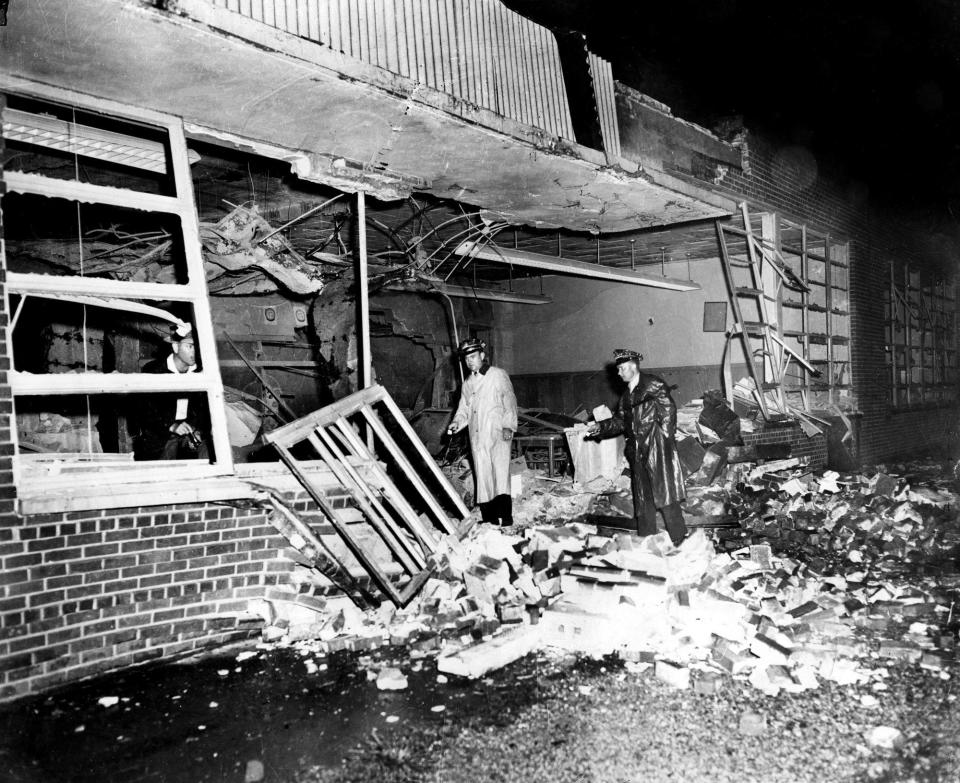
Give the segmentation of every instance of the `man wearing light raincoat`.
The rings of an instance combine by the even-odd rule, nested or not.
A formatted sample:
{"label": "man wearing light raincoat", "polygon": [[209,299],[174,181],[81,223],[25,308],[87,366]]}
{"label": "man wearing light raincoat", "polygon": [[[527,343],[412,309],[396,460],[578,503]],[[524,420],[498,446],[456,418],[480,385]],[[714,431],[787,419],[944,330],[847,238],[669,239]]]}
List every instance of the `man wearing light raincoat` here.
{"label": "man wearing light raincoat", "polygon": [[485,343],[477,339],[468,339],[461,343],[458,350],[469,372],[463,384],[459,405],[447,433],[452,435],[468,425],[476,487],[475,500],[480,507],[483,521],[509,526],[513,524],[510,488],[510,474],[511,442],[517,427],[517,405],[511,381],[506,372],[489,364],[486,359]]}

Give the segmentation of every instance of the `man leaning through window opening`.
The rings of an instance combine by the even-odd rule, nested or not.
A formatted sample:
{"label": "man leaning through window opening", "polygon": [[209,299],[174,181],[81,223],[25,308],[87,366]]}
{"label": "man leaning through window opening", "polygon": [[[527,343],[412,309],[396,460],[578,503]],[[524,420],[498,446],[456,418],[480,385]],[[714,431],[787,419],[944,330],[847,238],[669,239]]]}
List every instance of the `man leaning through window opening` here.
{"label": "man leaning through window opening", "polygon": [[675,440],[677,410],[664,379],[640,371],[639,366],[642,357],[638,352],[627,349],[615,349],[614,358],[619,376],[627,385],[612,419],[601,422],[591,422],[587,432],[600,438],[622,434],[625,438],[625,455],[631,468],[631,483],[637,534],[641,537],[657,533],[657,508],[662,512],[667,531],[674,545],[679,545],[688,534],[680,504],[685,497],[684,483]]}
{"label": "man leaning through window opening", "polygon": [[[205,418],[200,395],[174,397],[168,394],[134,395],[133,401],[137,408],[134,419],[140,427],[134,438],[135,460],[206,459],[209,451],[205,439]],[[154,374],[175,373],[189,373],[197,371],[195,343],[191,325],[184,323],[172,328],[170,334],[163,339],[171,345],[171,353],[165,357],[152,360],[142,367],[141,372]]]}
{"label": "man leaning through window opening", "polygon": [[487,363],[484,342],[478,339],[466,339],[460,345],[458,351],[470,374],[463,383],[458,409],[447,431],[451,435],[468,426],[476,488],[475,499],[481,510],[482,520],[508,526],[513,524],[510,490],[510,472],[511,442],[517,427],[517,406],[512,385],[508,373]]}

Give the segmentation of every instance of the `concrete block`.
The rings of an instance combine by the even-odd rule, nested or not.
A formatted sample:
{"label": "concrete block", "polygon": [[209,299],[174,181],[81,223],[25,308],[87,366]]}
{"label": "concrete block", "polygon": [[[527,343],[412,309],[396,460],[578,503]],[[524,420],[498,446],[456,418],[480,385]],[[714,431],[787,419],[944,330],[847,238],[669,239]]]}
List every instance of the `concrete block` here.
{"label": "concrete block", "polygon": [[522,625],[506,631],[486,641],[479,642],[448,656],[440,656],[437,660],[438,671],[445,674],[453,674],[473,679],[480,677],[489,672],[503,667],[536,650],[542,643],[538,627]]}
{"label": "concrete block", "polygon": [[694,692],[700,695],[713,695],[718,693],[722,690],[724,682],[723,676],[715,672],[705,672],[693,682],[693,688]]}
{"label": "concrete block", "polygon": [[377,676],[376,683],[378,690],[405,690],[408,686],[408,682],[407,678],[400,669],[392,667],[386,667],[381,670]]}
{"label": "concrete block", "polygon": [[655,674],[658,679],[675,688],[680,689],[688,689],[690,686],[690,669],[672,661],[658,660],[655,664]]}

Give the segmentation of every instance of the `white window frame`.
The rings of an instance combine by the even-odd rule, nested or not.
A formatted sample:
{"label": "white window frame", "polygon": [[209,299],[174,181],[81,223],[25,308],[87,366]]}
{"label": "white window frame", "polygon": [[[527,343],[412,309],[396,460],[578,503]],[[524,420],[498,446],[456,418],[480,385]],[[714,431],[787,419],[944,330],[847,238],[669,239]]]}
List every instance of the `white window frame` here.
{"label": "white window frame", "polygon": [[[13,77],[5,77],[2,89],[5,94],[31,98],[160,129],[168,136],[175,196],[156,195],[125,188],[108,187],[20,172],[0,172],[6,192],[58,198],[173,215],[179,218],[188,282],[175,284],[134,282],[64,275],[7,272],[4,303],[12,320],[6,332],[7,350],[12,362],[15,315],[10,308],[10,295],[37,296],[109,297],[115,300],[153,300],[182,302],[192,306],[195,339],[203,368],[194,373],[174,374],[123,373],[29,374],[11,369],[8,376],[13,402],[11,433],[14,444],[14,478],[21,493],[32,489],[24,483],[23,468],[16,430],[16,398],[26,396],[164,392],[203,392],[207,398],[214,455],[213,461],[143,461],[112,469],[109,464],[80,462],[67,465],[60,481],[45,482],[44,489],[89,481],[87,470],[96,469],[102,486],[114,481],[124,482],[182,478],[206,478],[234,473],[218,359],[204,271],[199,228],[183,122],[179,118]],[[5,252],[1,259],[6,270]]]}

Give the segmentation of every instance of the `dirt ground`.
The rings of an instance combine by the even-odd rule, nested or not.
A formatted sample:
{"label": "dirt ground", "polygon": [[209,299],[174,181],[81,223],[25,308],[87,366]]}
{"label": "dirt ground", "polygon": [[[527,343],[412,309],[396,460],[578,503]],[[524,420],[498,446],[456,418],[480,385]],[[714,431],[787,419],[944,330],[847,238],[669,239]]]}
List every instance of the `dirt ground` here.
{"label": "dirt ground", "polygon": [[[136,781],[199,783],[203,781],[291,781],[297,783],[336,781],[565,781],[570,783],[656,781],[924,781],[944,783],[960,780],[960,719],[954,678],[906,665],[891,669],[885,690],[825,683],[817,690],[768,698],[747,683],[727,679],[719,693],[708,696],[671,688],[646,671],[614,659],[595,661],[549,652],[533,655],[478,681],[439,678],[432,660],[411,661],[403,650],[386,650],[408,673],[411,685],[404,691],[379,691],[366,676],[366,659],[356,654],[331,655],[326,669],[308,675],[298,653],[275,649],[238,662],[236,651],[195,661],[111,675],[7,707],[0,714],[0,757],[6,780],[21,783]],[[871,747],[864,737],[876,725],[902,730],[902,742],[892,749]],[[753,713],[761,728],[755,737],[741,731],[743,713]]]}

